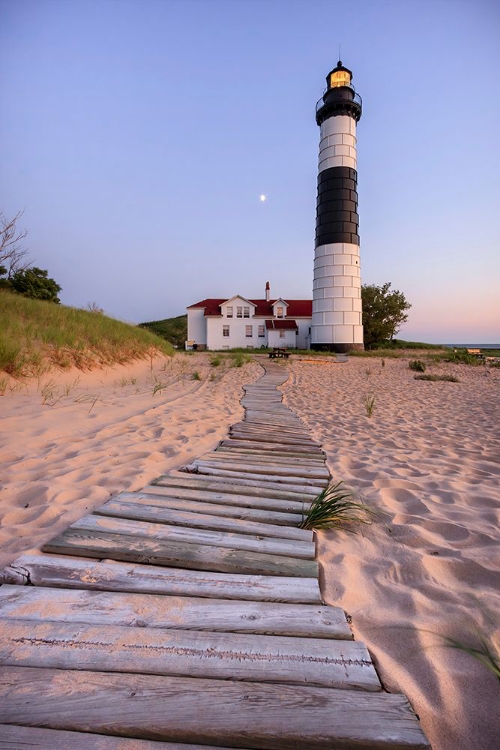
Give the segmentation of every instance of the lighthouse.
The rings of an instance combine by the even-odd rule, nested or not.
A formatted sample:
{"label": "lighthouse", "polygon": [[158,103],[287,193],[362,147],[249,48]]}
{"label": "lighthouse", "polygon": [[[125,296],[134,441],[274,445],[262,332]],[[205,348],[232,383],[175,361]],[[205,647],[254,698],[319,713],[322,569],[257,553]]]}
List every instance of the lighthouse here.
{"label": "lighthouse", "polygon": [[356,125],[362,115],[362,101],[352,85],[352,72],[339,61],[326,78],[327,88],[316,106],[316,120],[320,130],[320,138],[312,317],[311,349],[339,352],[364,349],[362,319],[357,182]]}

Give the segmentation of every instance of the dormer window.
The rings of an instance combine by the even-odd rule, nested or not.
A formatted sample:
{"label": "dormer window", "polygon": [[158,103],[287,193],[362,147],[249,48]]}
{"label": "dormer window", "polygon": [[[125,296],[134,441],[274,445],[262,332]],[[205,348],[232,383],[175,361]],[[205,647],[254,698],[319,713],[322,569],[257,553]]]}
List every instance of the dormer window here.
{"label": "dormer window", "polygon": [[243,309],[243,317],[245,318],[249,318],[250,316],[250,308],[249,306],[245,306]]}
{"label": "dormer window", "polygon": [[236,311],[236,317],[238,318],[242,318],[243,316],[243,310],[242,306],[237,306]]}
{"label": "dormer window", "polygon": [[233,308],[232,306],[228,306],[226,309],[226,314],[228,318],[232,318],[233,316]]}
{"label": "dormer window", "polygon": [[284,308],[281,306],[279,306],[278,305],[276,314],[278,318],[283,318],[284,316]]}

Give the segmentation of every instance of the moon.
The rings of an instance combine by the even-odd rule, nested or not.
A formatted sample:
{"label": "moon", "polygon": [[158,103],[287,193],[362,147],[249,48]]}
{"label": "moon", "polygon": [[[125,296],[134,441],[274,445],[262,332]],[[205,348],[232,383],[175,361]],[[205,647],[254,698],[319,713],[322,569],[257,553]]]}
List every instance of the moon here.
{"label": "moon", "polygon": [[265,202],[267,200],[267,196],[264,194],[260,194],[259,198],[260,202]]}

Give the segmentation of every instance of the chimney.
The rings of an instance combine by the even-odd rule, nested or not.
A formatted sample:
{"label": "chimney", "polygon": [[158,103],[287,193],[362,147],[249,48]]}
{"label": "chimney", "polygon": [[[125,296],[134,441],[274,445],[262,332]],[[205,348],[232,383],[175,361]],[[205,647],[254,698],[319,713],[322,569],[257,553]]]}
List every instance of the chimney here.
{"label": "chimney", "polygon": [[265,297],[266,301],[270,302],[270,285],[269,281],[266,282],[265,293]]}

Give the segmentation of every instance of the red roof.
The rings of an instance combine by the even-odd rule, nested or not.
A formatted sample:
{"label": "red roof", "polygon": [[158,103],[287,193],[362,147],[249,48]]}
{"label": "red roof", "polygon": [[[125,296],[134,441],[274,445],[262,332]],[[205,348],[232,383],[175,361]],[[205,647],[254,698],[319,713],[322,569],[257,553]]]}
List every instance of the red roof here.
{"label": "red roof", "polygon": [[[312,317],[312,300],[290,300],[286,299],[288,306],[286,310],[287,317]],[[205,308],[204,316],[221,316],[221,311],[220,306],[229,300],[230,298],[221,299],[217,298],[208,298],[190,306],[186,309]],[[272,307],[276,300],[272,300],[268,301],[260,299],[259,300],[249,299],[248,301],[256,306],[255,315],[263,317],[269,316],[273,317],[273,311]]]}
{"label": "red roof", "polygon": [[266,329],[269,330],[287,330],[298,329],[298,326],[295,320],[288,319],[277,319],[273,318],[273,319],[265,321]]}

